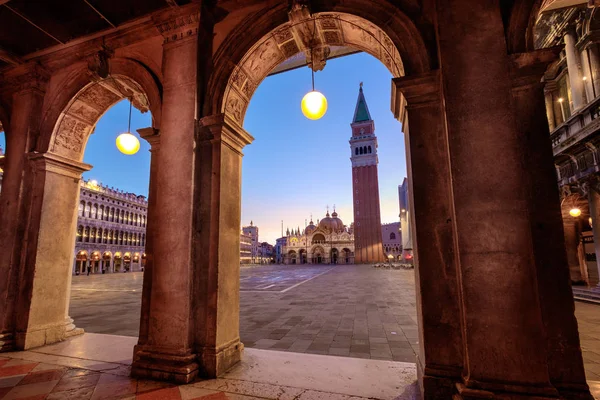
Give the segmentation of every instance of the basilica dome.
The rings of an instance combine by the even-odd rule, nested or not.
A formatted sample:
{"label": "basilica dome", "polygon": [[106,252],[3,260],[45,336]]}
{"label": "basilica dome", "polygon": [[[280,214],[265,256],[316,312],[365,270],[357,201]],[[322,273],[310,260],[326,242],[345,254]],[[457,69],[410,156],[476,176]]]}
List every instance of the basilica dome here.
{"label": "basilica dome", "polygon": [[317,226],[315,226],[311,218],[310,224],[305,228],[305,234],[309,235],[314,232],[317,228]]}
{"label": "basilica dome", "polygon": [[329,231],[340,232],[344,231],[344,225],[342,221],[338,216],[338,214],[334,211],[331,216],[327,213],[325,218],[321,219],[319,223],[319,228]]}

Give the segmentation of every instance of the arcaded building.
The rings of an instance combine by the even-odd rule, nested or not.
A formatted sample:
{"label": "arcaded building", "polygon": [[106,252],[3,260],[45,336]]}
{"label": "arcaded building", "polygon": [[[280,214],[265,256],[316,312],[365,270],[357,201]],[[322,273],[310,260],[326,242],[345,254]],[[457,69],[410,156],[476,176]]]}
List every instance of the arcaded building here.
{"label": "arcaded building", "polygon": [[104,186],[93,180],[81,181],[80,187],[79,202],[75,248],[73,259],[73,274],[77,275],[90,273],[94,274],[119,272],[142,271],[146,260],[146,255],[144,251],[146,240],[147,212],[148,204],[147,199],[143,196],[125,192]]}
{"label": "arcaded building", "polygon": [[[419,350],[415,361],[420,395],[426,399],[591,399],[583,362],[570,279],[555,162],[547,115],[544,76],[563,51],[572,52],[570,39],[550,47],[536,45],[536,26],[546,12],[569,5],[596,13],[598,1],[532,0],[225,0],[205,1],[171,0],[70,1],[58,2],[69,12],[60,12],[53,2],[7,0],[0,11],[0,118],[7,140],[0,208],[0,351],[26,350],[58,342],[78,332],[68,317],[68,310],[81,174],[92,167],[82,162],[87,140],[99,118],[123,97],[132,97],[135,108],[151,111],[152,123],[142,136],[152,144],[145,267],[139,333],[131,367],[132,376],[182,383],[205,377],[221,376],[245,356],[239,333],[240,280],[241,172],[243,150],[254,138],[243,128],[247,107],[261,81],[279,65],[296,55],[314,72],[326,67],[331,46],[372,54],[391,74],[390,112],[403,124],[396,140],[405,140],[415,274]],[[410,389],[394,380],[385,384],[398,388],[398,397]],[[582,127],[581,114],[572,116],[577,122],[563,137]],[[80,350],[103,351],[95,342]],[[301,145],[301,138],[289,138],[292,144]],[[592,110],[584,119],[598,120]],[[291,368],[289,360],[281,363],[283,369]]]}

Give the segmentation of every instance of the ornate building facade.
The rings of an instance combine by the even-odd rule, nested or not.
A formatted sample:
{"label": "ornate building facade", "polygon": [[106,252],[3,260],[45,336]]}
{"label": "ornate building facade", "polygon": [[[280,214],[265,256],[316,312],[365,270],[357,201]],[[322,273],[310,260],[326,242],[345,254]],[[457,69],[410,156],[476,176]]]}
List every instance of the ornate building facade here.
{"label": "ornate building facade", "polygon": [[400,261],[402,258],[403,247],[402,244],[402,233],[400,227],[400,222],[389,223],[381,224],[381,229],[383,250],[385,256],[388,261]]}
{"label": "ornate building facade", "polygon": [[600,11],[596,8],[588,8],[582,4],[577,6],[554,9],[550,8],[541,13],[535,31],[535,45],[539,48],[555,47],[559,50],[558,59],[548,67],[544,76],[544,91],[547,116],[560,194],[564,237],[571,280],[574,284],[595,286],[600,283],[600,199],[600,104]]}
{"label": "ornate building facade", "polygon": [[355,261],[355,255],[354,234],[351,229],[344,225],[335,210],[331,215],[327,212],[326,217],[317,222],[316,226],[312,220],[302,233],[299,228],[294,231],[287,230],[287,234],[285,243],[282,249],[282,262],[285,264],[353,264]]}
{"label": "ornate building facade", "polygon": [[242,228],[243,233],[249,235],[251,239],[251,264],[261,263],[261,244],[259,241],[259,228],[253,224],[252,220],[249,225]]}
{"label": "ornate building facade", "polygon": [[352,135],[350,140],[352,171],[353,208],[354,212],[356,247],[356,263],[380,262],[384,260],[381,231],[381,220],[378,181],[378,174],[377,139],[374,132],[375,126],[369,112],[361,83],[353,120],[351,125]]}
{"label": "ornate building facade", "polygon": [[[304,230],[291,230],[287,229],[286,236],[278,239],[275,248],[275,259],[276,263],[293,264],[356,264],[355,251],[355,230],[353,222],[349,227],[340,219],[338,214],[335,210],[331,215],[327,212],[325,218],[318,220],[316,226],[312,220]],[[385,260],[388,260],[388,255],[392,255],[393,259],[397,260],[402,253],[400,225],[397,223],[381,224],[380,234],[384,237],[383,244]]]}
{"label": "ornate building facade", "polygon": [[250,234],[246,233],[242,230],[240,233],[240,264],[243,265],[252,264],[252,237]]}
{"label": "ornate building facade", "polygon": [[128,193],[103,186],[92,180],[80,182],[80,190],[76,239],[72,273],[76,275],[134,271],[143,271],[146,257],[144,250],[146,242],[146,231],[148,202],[144,196]]}

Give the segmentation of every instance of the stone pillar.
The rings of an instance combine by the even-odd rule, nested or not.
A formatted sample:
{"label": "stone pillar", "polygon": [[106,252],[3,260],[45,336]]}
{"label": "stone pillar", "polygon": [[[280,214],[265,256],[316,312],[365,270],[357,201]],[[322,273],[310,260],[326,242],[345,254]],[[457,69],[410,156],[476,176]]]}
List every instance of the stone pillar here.
{"label": "stone pillar", "polygon": [[[547,108],[544,96],[544,86],[541,79],[549,64],[558,58],[558,49],[547,49],[512,56],[511,71],[515,121],[522,138],[522,147],[525,151],[523,168],[528,174],[529,181],[526,185],[529,189],[529,214],[539,298],[543,323],[545,330],[546,348],[549,376],[552,384],[564,398],[589,398],[589,389],[586,382],[581,353],[577,324],[574,313],[574,303],[570,283],[567,259],[562,228],[562,217],[557,179],[551,143],[549,137],[548,121],[545,114]],[[575,259],[579,265],[576,250]]]}
{"label": "stone pillar", "polygon": [[[457,272],[456,229],[452,199],[451,176],[447,133],[445,126],[439,70],[419,76],[392,79],[392,104],[403,104],[402,94],[407,102],[408,123],[403,119],[407,158],[410,204],[409,215],[415,220],[410,223],[415,229],[413,235],[417,300],[420,351],[417,360],[419,380],[424,398],[451,398],[456,381],[460,380],[463,367],[463,343],[461,329],[460,296]],[[414,185],[414,182],[427,182],[427,185]],[[397,110],[393,110],[397,118],[402,113]]]}
{"label": "stone pillar", "polygon": [[588,195],[589,209],[592,220],[592,224],[594,243],[597,267],[597,271],[590,271],[589,275],[590,277],[590,285],[600,285],[599,277],[600,279],[600,195],[597,184],[588,188]]}
{"label": "stone pillar", "polygon": [[455,400],[482,397],[530,398],[557,397],[558,393],[550,383],[546,346],[542,339],[545,333],[537,286],[537,278],[531,233],[531,218],[529,214],[529,179],[523,172],[525,138],[518,128],[514,116],[511,79],[501,11],[498,1],[474,2],[467,0],[437,1],[438,42],[450,160],[453,192],[454,214],[461,300],[464,367]]}
{"label": "stone pillar", "polygon": [[588,99],[592,100],[596,97],[595,94],[595,90],[592,76],[590,66],[590,62],[587,49],[584,49],[581,53],[581,64],[583,76],[582,76],[586,97]]}
{"label": "stone pillar", "polygon": [[591,70],[590,73],[591,77],[587,79],[592,79],[594,88],[595,88],[595,92],[596,96],[600,95],[600,56],[598,47],[598,43],[591,43],[587,48],[589,61]]}
{"label": "stone pillar", "polygon": [[153,221],[157,227],[153,240],[153,259],[147,334],[144,344],[136,346],[132,367],[132,375],[136,377],[166,380],[185,384],[196,378],[198,371],[196,349],[192,340],[194,325],[192,317],[192,239],[195,121],[197,101],[198,43],[198,24],[200,16],[197,3],[186,7],[174,8],[156,17],[155,23],[165,38],[163,48],[163,94],[161,132],[161,148],[156,171],[156,217]]}
{"label": "stone pillar", "polygon": [[568,72],[571,91],[571,98],[573,105],[573,112],[577,111],[586,104],[584,85],[580,69],[581,61],[576,46],[577,37],[574,29],[570,28],[565,31],[564,38]]}
{"label": "stone pillar", "polygon": [[[154,236],[154,224],[156,217],[156,205],[157,185],[158,161],[160,145],[160,136],[158,130],[154,128],[137,129],[140,136],[150,144],[151,159],[150,168],[149,193],[147,211],[146,238],[145,253],[146,251],[146,264],[144,270],[142,294],[141,307],[140,330],[138,344],[143,345],[147,343],[152,281],[152,269],[154,258],[153,248]],[[140,264],[142,261],[142,255],[140,255]],[[136,346],[134,353],[138,350]]]}
{"label": "stone pillar", "polygon": [[195,178],[197,210],[195,216],[194,246],[196,250],[195,255],[195,291],[198,295],[196,307],[196,329],[195,338],[199,351],[202,374],[207,377],[216,377],[220,375],[240,360],[243,347],[239,337],[239,311],[240,267],[239,252],[231,249],[239,249],[240,244],[241,204],[241,172],[242,150],[244,146],[252,142],[253,138],[226,115],[222,114],[202,118],[199,122],[197,139],[196,174]]}
{"label": "stone pillar", "polygon": [[30,153],[26,171],[27,191],[24,218],[21,222],[26,227],[25,240],[26,246],[23,250],[23,257],[19,279],[19,296],[16,309],[16,329],[15,340],[17,349],[29,349],[63,340],[70,334],[83,333],[82,329],[75,331],[68,313],[71,277],[70,264],[74,249],[79,193],[79,182],[83,172],[89,170],[91,166],[51,154]]}
{"label": "stone pillar", "polygon": [[578,247],[580,240],[580,233],[575,219],[567,214],[563,219],[564,240],[565,244],[567,260],[570,276],[570,280],[573,282],[579,282],[583,281],[583,277],[579,260],[578,251]]}
{"label": "stone pillar", "polygon": [[[26,67],[25,73],[15,80],[24,82],[15,88],[11,113],[10,128],[6,133],[7,152],[4,161],[4,172],[0,197],[0,277],[0,305],[0,351],[12,350],[14,344],[15,320],[14,316],[19,290],[19,267],[25,229],[24,225],[21,221],[21,215],[24,211],[23,204],[25,193],[24,171],[27,165],[27,153],[34,147],[39,128],[42,105],[48,78],[48,74],[36,65],[31,64]],[[7,87],[10,79],[5,79]]]}
{"label": "stone pillar", "polygon": [[544,95],[547,120],[550,132],[552,132],[556,127],[556,125],[554,113],[553,96],[551,92],[545,92]]}

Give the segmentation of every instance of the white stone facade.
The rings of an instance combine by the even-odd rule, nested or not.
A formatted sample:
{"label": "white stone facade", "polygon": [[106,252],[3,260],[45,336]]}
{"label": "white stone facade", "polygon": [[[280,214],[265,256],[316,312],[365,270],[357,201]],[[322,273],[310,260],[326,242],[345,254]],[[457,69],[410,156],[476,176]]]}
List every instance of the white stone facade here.
{"label": "white stone facade", "polygon": [[94,181],[82,181],[80,185],[80,192],[77,227],[73,266],[73,274],[106,273],[136,271],[142,271],[145,260],[144,250],[146,239],[147,212],[148,204],[146,198],[132,193],[126,193],[100,185]]}

